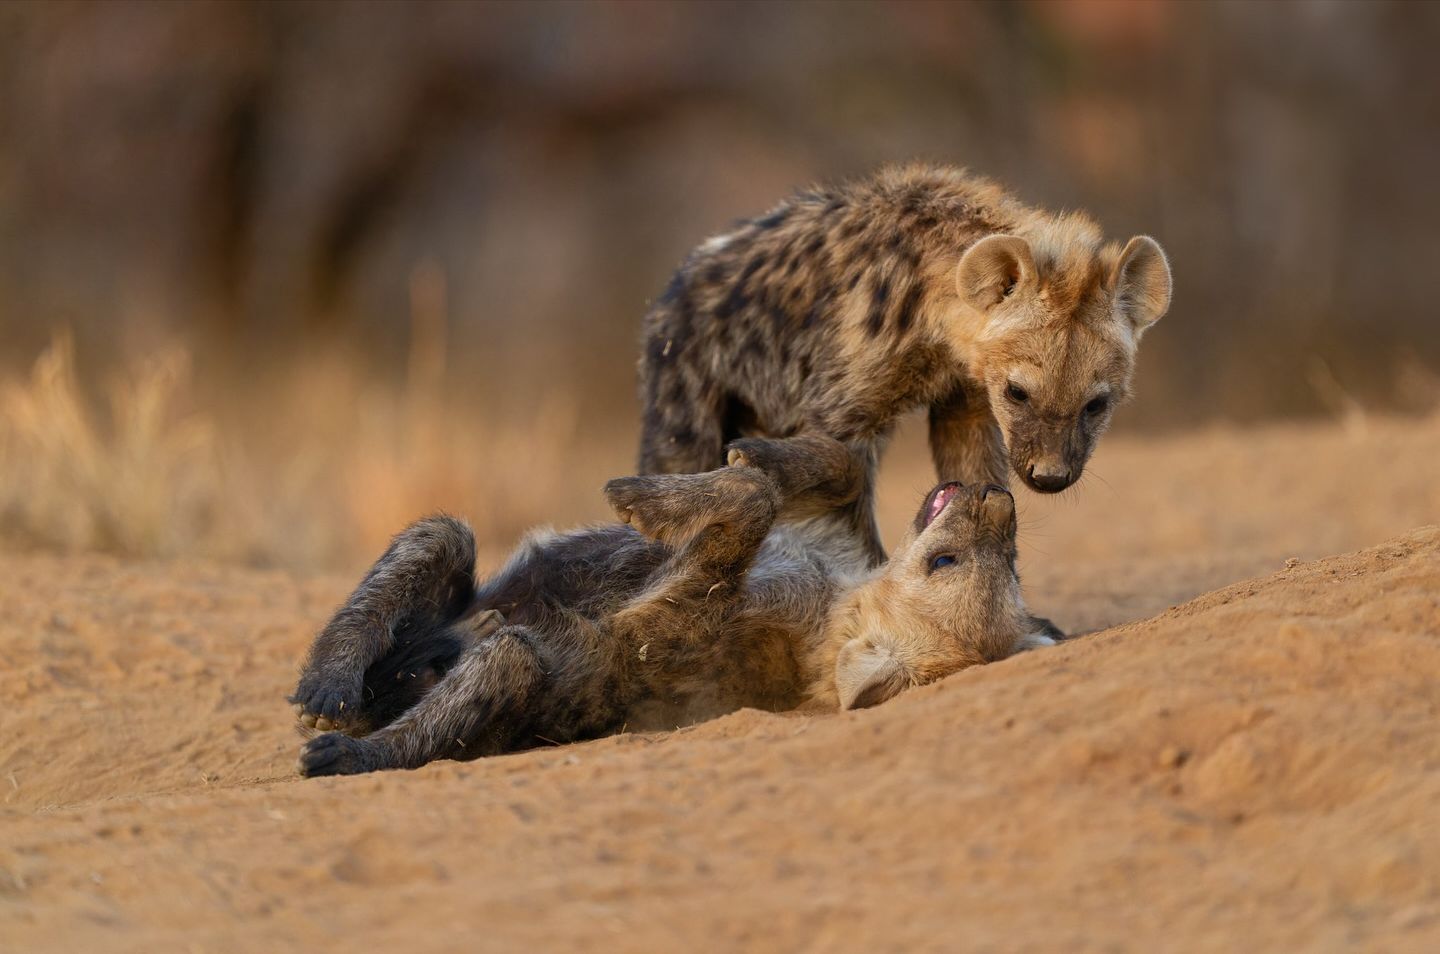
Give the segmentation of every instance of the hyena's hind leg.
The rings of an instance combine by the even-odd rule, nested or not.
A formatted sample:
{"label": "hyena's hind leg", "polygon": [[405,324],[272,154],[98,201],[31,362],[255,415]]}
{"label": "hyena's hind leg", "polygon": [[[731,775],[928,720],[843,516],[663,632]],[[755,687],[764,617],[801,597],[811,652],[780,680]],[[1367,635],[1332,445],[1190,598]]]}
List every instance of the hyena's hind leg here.
{"label": "hyena's hind leg", "polygon": [[470,758],[512,750],[521,729],[535,720],[531,707],[545,687],[546,669],[537,650],[538,640],[529,628],[505,625],[464,651],[447,674],[414,705],[391,724],[361,739],[333,731],[310,740],[302,749],[298,769],[305,776],[354,774],[387,769],[415,768],[439,758]]}
{"label": "hyena's hind leg", "polygon": [[397,638],[420,638],[455,619],[470,605],[475,589],[474,573],[475,547],[471,530],[461,521],[443,515],[423,519],[398,534],[349,598],[317,636],[309,652],[296,690],[291,697],[303,724],[323,729],[364,725],[365,672],[396,646]]}
{"label": "hyena's hind leg", "polygon": [[457,663],[464,653],[505,624],[504,616],[496,609],[470,611],[455,622],[425,631],[414,631],[402,626],[397,633],[394,648],[370,666],[365,673],[361,717],[342,727],[349,734],[363,735],[380,729],[392,723],[422,699]]}
{"label": "hyena's hind leg", "polygon": [[605,495],[618,516],[644,534],[679,550],[707,531],[717,540],[689,553],[703,562],[728,562],[733,555],[716,550],[715,544],[734,537],[736,544],[757,534],[763,539],[780,508],[792,514],[825,511],[856,502],[867,484],[869,457],[865,449],[852,447],[820,434],[779,439],[747,438],[731,442],[727,449],[728,466],[702,473],[639,476],[614,479],[606,485]]}
{"label": "hyena's hind leg", "polygon": [[725,424],[721,399],[670,359],[668,348],[675,346],[674,341],[658,331],[649,341],[641,368],[643,409],[638,468],[641,474],[690,474],[710,471],[723,463]]}

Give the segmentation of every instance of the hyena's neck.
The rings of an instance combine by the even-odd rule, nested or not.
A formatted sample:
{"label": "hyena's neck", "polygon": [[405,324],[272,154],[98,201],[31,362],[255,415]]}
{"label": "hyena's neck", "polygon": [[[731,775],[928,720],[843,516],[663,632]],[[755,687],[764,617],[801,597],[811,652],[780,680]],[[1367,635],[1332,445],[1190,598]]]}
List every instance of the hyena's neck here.
{"label": "hyena's neck", "polygon": [[840,652],[846,643],[860,634],[868,613],[867,604],[878,596],[877,588],[884,585],[885,567],[878,567],[846,583],[833,602],[822,626],[811,634],[800,661],[808,705],[831,709],[840,707],[836,681],[836,666]]}

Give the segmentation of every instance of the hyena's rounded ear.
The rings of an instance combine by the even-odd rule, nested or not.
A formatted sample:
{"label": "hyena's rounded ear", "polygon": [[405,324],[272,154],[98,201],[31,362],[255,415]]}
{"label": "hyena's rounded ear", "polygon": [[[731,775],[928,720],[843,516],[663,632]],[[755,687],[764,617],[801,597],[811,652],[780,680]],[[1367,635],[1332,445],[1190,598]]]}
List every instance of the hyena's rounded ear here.
{"label": "hyena's rounded ear", "polygon": [[1024,239],[1013,235],[1000,234],[986,237],[973,245],[963,255],[957,267],[955,277],[957,292],[962,300],[981,311],[985,311],[1016,292],[1033,286],[1036,280],[1036,268],[1030,244]]}
{"label": "hyena's rounded ear", "polygon": [[836,662],[836,682],[841,709],[845,710],[871,707],[886,701],[910,685],[911,680],[902,661],[888,649],[873,646],[861,638],[850,640],[842,649]]}
{"label": "hyena's rounded ear", "polygon": [[1139,334],[1161,318],[1168,311],[1172,294],[1172,276],[1167,257],[1158,243],[1148,236],[1135,236],[1126,244],[1109,280],[1114,290],[1117,309],[1129,320],[1134,331]]}

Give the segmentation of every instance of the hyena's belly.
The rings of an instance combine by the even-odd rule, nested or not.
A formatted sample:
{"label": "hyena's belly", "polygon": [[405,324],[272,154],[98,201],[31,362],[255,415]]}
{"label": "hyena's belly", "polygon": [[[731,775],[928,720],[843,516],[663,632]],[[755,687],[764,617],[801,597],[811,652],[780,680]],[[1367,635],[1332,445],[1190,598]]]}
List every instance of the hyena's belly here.
{"label": "hyena's belly", "polygon": [[703,646],[691,651],[683,650],[666,657],[652,647],[646,647],[645,658],[636,663],[651,670],[645,674],[646,690],[627,707],[625,720],[629,728],[639,731],[671,730],[722,716],[745,707],[781,712],[799,706],[802,696],[800,668],[791,649],[793,642],[788,633],[743,631],[738,633],[717,633]]}

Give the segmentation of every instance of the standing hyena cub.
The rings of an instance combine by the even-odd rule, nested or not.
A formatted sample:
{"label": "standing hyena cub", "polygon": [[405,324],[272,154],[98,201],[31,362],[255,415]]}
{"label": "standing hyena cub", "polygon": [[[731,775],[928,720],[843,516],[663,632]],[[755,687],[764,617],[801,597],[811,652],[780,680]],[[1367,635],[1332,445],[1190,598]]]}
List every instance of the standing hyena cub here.
{"label": "standing hyena cub", "polygon": [[[1134,237],[1123,247],[1103,243],[1097,226],[1080,214],[1055,215],[1024,206],[993,184],[947,167],[914,166],[887,170],[861,182],[803,192],[693,251],[645,318],[641,375],[644,412],[640,467],[646,473],[699,472],[715,466],[728,439],[748,435],[784,437],[804,432],[822,433],[860,449],[874,461],[900,415],[917,406],[929,407],[931,448],[940,479],[1005,484],[1010,467],[1032,490],[1060,492],[1078,479],[1115,406],[1128,395],[1140,335],[1168,310],[1172,280],[1164,252],[1150,237]],[[858,514],[875,560],[884,558],[870,507]]]}
{"label": "standing hyena cub", "polygon": [[826,437],[738,441],[728,466],[704,474],[633,477],[610,482],[605,493],[624,523],[531,539],[496,576],[475,585],[473,540],[464,525],[444,517],[423,521],[401,534],[315,641],[294,697],[304,724],[333,731],[307,742],[299,765],[306,776],[414,767],[436,758],[470,758],[622,730],[670,728],[747,706],[782,710],[808,701],[833,709],[872,706],[904,688],[1050,641],[1031,632],[1015,569],[1015,517],[1012,497],[1001,488],[941,484],[928,495],[893,560],[873,571],[852,517],[866,469],[850,450]]}

